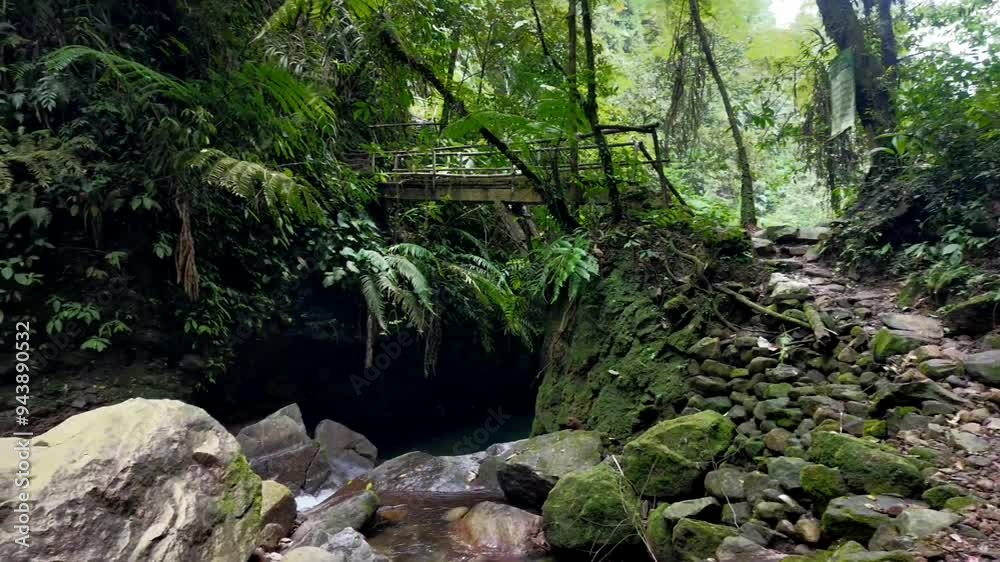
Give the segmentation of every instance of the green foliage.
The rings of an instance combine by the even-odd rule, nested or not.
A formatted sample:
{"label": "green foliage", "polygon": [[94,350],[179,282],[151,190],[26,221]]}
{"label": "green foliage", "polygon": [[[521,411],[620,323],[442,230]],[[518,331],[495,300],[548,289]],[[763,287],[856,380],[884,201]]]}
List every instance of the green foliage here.
{"label": "green foliage", "polygon": [[591,241],[580,235],[562,237],[545,246],[535,250],[537,267],[530,288],[531,292],[553,304],[563,296],[570,302],[575,301],[581,293],[599,274],[597,259],[590,253]]}

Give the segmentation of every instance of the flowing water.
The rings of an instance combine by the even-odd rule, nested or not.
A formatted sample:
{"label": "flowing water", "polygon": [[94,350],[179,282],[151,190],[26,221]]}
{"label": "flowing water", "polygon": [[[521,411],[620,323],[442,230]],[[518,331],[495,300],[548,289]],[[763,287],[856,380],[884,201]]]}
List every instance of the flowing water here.
{"label": "flowing water", "polygon": [[556,562],[555,558],[548,556],[501,557],[480,550],[473,551],[454,538],[454,533],[449,522],[449,512],[456,508],[469,508],[482,501],[497,501],[501,499],[474,493],[449,493],[445,494],[383,494],[383,512],[388,515],[397,514],[403,518],[399,523],[383,525],[372,530],[368,541],[371,546],[396,562]]}

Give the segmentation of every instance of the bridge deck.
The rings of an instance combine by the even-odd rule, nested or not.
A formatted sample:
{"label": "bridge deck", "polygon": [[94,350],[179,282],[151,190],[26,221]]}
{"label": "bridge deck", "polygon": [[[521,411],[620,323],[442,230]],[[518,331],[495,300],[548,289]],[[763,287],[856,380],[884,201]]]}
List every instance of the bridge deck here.
{"label": "bridge deck", "polygon": [[[544,202],[534,186],[494,148],[480,144],[348,154],[346,159],[357,172],[376,175],[381,179],[378,187],[381,197],[403,200],[448,200],[478,203],[495,202],[538,204]],[[552,173],[557,178],[569,178],[572,171],[598,171],[602,167],[591,158],[589,163],[581,162],[571,168],[569,148],[563,139],[541,139],[527,143],[514,150],[522,160],[543,174]],[[614,165],[619,170],[631,169],[631,178],[622,180],[635,183],[638,167],[653,166],[666,196],[668,180],[664,176],[658,151],[652,156],[642,142],[633,138],[622,142],[612,142],[607,145],[613,152]],[[606,134],[639,133],[652,135],[654,146],[658,148],[654,124],[639,127],[603,126]],[[599,149],[597,144],[578,144],[576,154]],[[427,126],[427,124],[397,124],[383,127]]]}
{"label": "bridge deck", "polygon": [[409,173],[393,172],[387,181],[379,185],[380,194],[384,197],[402,200],[449,200],[471,202],[504,202],[538,204],[542,202],[541,197],[521,174],[471,174],[451,175],[439,173],[407,172]]}

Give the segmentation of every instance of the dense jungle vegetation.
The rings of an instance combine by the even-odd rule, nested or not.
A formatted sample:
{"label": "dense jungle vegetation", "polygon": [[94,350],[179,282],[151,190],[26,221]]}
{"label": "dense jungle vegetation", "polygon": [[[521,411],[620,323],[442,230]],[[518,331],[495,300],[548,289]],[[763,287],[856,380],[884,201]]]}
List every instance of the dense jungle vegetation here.
{"label": "dense jungle vegetation", "polygon": [[[23,0],[3,3],[0,28],[0,189],[3,212],[0,290],[4,323],[27,318],[55,346],[102,354],[151,327],[169,339],[173,356],[195,353],[206,361],[194,383],[206,386],[224,376],[238,343],[309,321],[302,290],[337,303],[338,316],[317,321],[326,335],[367,340],[367,361],[379,336],[407,328],[420,332],[429,374],[450,327],[471,325],[486,348],[502,333],[539,346],[548,306],[574,300],[599,276],[603,246],[625,247],[647,230],[669,231],[695,247],[733,241],[739,258],[740,230],[779,224],[809,226],[837,219],[842,227],[826,251],[862,275],[874,271],[912,277],[910,297],[942,306],[965,297],[1000,298],[996,269],[1000,163],[998,7],[988,0],[883,2],[807,1],[779,26],[766,0],[490,1],[215,1]],[[514,158],[499,165],[518,169],[541,195],[545,205],[471,205],[446,200],[399,204],[378,198],[379,175],[352,165],[352,156],[440,144],[482,143]],[[856,52],[857,126],[830,139],[830,62],[847,48]],[[653,123],[665,178],[639,163],[638,151],[608,142],[614,126]],[[516,155],[537,139],[561,139],[573,156],[568,172]],[[627,143],[645,138],[645,131],[626,133]],[[590,142],[599,150],[576,152],[572,147]],[[402,122],[423,126],[377,128]]]}
{"label": "dense jungle vegetation", "polygon": [[1000,102],[1000,1],[980,0],[1,0],[0,19],[0,395],[0,559],[255,562],[637,562],[983,562],[1000,552]]}

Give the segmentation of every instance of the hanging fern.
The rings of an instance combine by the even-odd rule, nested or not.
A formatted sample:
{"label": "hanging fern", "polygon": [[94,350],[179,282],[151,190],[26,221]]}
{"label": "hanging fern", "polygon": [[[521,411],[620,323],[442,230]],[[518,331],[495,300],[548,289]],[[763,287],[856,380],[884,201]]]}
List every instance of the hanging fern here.
{"label": "hanging fern", "polygon": [[264,206],[272,214],[277,215],[286,210],[304,220],[318,220],[323,213],[317,192],[311,185],[302,180],[271,169],[258,163],[234,158],[216,149],[204,149],[190,160],[190,167],[200,172],[206,183],[223,189],[258,206]]}
{"label": "hanging fern", "polygon": [[94,141],[88,137],[79,136],[64,140],[53,137],[50,131],[42,130],[20,135],[14,135],[0,126],[0,193],[7,193],[13,188],[15,177],[11,167],[16,164],[22,166],[31,180],[44,189],[51,187],[57,178],[69,176],[78,177],[83,175],[85,171],[79,153],[84,150],[97,150]]}
{"label": "hanging fern", "polygon": [[102,65],[114,76],[129,86],[136,89],[136,93],[142,96],[162,95],[182,101],[192,101],[196,95],[192,85],[160,72],[138,62],[116,54],[78,45],[71,45],[59,49],[42,58],[42,63],[49,76],[61,74],[71,65],[82,60],[96,61]]}
{"label": "hanging fern", "polygon": [[585,286],[600,273],[596,258],[589,251],[589,242],[582,236],[562,237],[548,246],[536,251],[538,267],[532,291],[543,297],[548,296],[549,302],[556,302],[563,293],[571,301],[575,300]]}
{"label": "hanging fern", "polygon": [[374,250],[366,249],[358,251],[356,255],[363,268],[361,279],[361,289],[370,313],[375,319],[381,329],[387,329],[386,314],[387,303],[397,307],[408,323],[419,331],[424,332],[429,326],[433,311],[430,286],[422,271],[406,255],[419,255],[429,258],[434,258],[429,251],[413,244],[406,244],[387,248],[384,253]]}

